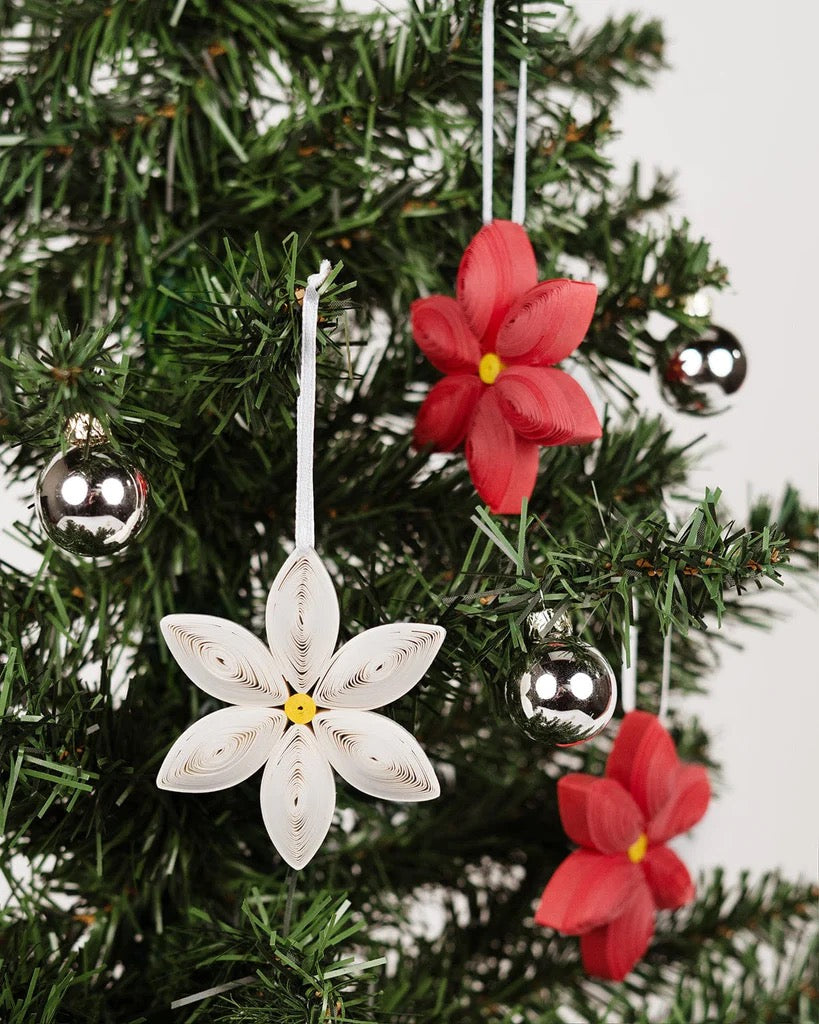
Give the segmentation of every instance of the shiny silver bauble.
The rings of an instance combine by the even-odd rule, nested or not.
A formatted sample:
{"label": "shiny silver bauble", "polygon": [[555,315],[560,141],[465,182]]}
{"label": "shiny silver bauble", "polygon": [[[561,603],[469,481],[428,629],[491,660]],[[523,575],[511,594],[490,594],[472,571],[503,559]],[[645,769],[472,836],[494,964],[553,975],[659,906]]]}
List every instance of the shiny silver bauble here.
{"label": "shiny silver bauble", "polygon": [[125,458],[106,445],[76,444],[64,453],[58,453],[39,476],[36,491],[36,511],[45,532],[60,547],[72,553],[90,557],[110,555],[120,550],[136,536],[146,521],[148,509],[148,485],[144,474]]}
{"label": "shiny silver bauble", "polygon": [[687,333],[678,328],[669,335],[668,342],[671,347],[671,354],[661,371],[662,392],[669,404],[678,410],[689,414],[705,416],[723,412],[728,408],[728,397],[741,387],[747,372],[747,360],[739,340],[730,332],[713,324],[698,338],[691,340]]}
{"label": "shiny silver bauble", "polygon": [[568,746],[591,739],[603,730],[613,715],[617,697],[617,687],[614,674],[607,660],[592,646],[570,634],[548,640],[534,639],[520,668],[507,684],[506,699],[511,717],[524,733],[534,739],[549,745]]}

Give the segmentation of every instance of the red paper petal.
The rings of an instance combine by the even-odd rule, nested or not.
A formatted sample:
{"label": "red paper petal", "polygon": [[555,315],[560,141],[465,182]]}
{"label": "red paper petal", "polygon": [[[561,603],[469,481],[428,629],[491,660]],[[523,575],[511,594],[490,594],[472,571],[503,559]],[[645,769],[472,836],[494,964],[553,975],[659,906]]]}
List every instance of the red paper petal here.
{"label": "red paper petal", "polygon": [[638,839],[645,826],[643,814],[627,791],[617,782],[579,773],[571,773],[558,780],[557,791],[561,821],[568,836],[576,843],[604,854],[623,853]]}
{"label": "red paper petal", "polygon": [[465,319],[461,308],[454,298],[438,295],[414,301],[411,306],[411,319],[413,338],[433,365],[444,373],[476,372],[481,355],[480,346]]}
{"label": "red paper petal", "polygon": [[418,412],[414,433],[414,446],[419,449],[429,444],[442,451],[451,451],[458,447],[464,439],[476,406],[485,387],[476,375],[457,374],[445,377],[433,386]]}
{"label": "red paper petal", "polygon": [[626,855],[608,856],[582,849],[572,853],[560,864],[544,890],[535,917],[536,924],[553,928],[568,934],[582,934],[619,917],[638,891],[647,888],[643,875],[638,866],[630,862]]}
{"label": "red paper petal", "polygon": [[584,934],[581,939],[581,953],[585,969],[588,974],[611,980],[621,981],[645,954],[654,931],[655,906],[648,885],[642,884],[637,889],[630,903],[621,915],[610,923]]}
{"label": "red paper petal", "polygon": [[494,388],[487,387],[480,399],[467,435],[465,451],[471,477],[478,493],[495,514],[520,514],[522,500],[531,496],[538,470],[539,453],[537,444],[519,438],[502,414]]}
{"label": "red paper petal", "polygon": [[482,228],[472,240],[463,255],[457,276],[456,293],[469,325],[486,350],[493,350],[498,329],[513,303],[537,283],[537,268],[534,252],[525,230],[519,225],[505,220],[496,220]]}
{"label": "red paper petal", "polygon": [[541,366],[552,365],[562,360],[577,348],[587,333],[595,308],[598,288],[592,283],[558,279],[539,283],[524,295],[509,311],[498,331],[496,351],[504,362],[511,364],[522,363]]}
{"label": "red paper petal", "polygon": [[495,386],[504,416],[520,436],[541,445],[554,445],[590,442],[600,437],[602,430],[597,414],[582,387],[569,375],[556,368],[516,366],[504,370],[497,378]]}
{"label": "red paper petal", "polygon": [[672,837],[688,830],[702,818],[706,811],[710,800],[710,785],[707,771],[700,765],[681,765],[676,773],[670,796],[650,820],[647,832],[650,843],[663,843]]}
{"label": "red paper petal", "polygon": [[672,739],[654,715],[641,711],[632,711],[624,717],[607,762],[605,776],[617,781],[629,791],[643,811],[650,823],[654,816],[664,806],[673,793],[680,765]]}
{"label": "red paper petal", "polygon": [[695,887],[687,868],[677,855],[667,846],[662,845],[649,848],[642,863],[642,867],[656,906],[661,909],[676,909],[690,902],[695,896]]}

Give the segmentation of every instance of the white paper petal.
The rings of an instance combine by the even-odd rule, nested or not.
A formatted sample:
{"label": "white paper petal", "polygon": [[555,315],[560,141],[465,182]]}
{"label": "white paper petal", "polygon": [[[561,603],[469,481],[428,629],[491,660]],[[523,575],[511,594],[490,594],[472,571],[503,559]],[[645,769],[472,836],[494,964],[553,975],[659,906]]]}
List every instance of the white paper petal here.
{"label": "white paper petal", "polygon": [[428,758],[414,737],[405,729],[383,716],[366,711],[342,709],[319,712],[312,723],[319,748],[336,771],[355,788],[372,796],[399,802],[415,802],[436,798],[440,793],[440,786]]}
{"label": "white paper petal", "polygon": [[245,780],[261,768],[284,733],[287,719],[281,710],[252,707],[227,707],[208,715],[188,728],[171,747],[157,775],[157,786],[161,789],[185,792],[205,793],[229,788]]}
{"label": "white paper petal", "polygon": [[328,572],[314,550],[292,552],[277,575],[268,597],[266,613],[267,636],[271,650],[293,691],[309,692],[323,673],[335,647],[339,626],[339,608],[334,588]]}
{"label": "white paper petal", "polygon": [[271,840],[282,857],[293,868],[300,869],[310,861],[321,845],[330,827],[335,806],[335,783],[332,772],[310,729],[304,726],[294,725],[287,732],[268,762],[262,778],[260,795],[263,819]]}
{"label": "white paper petal", "polygon": [[351,639],[334,656],[323,679],[319,682],[313,694],[314,699],[320,707],[368,710],[381,707],[401,697],[413,687],[427,671],[443,642],[446,632],[442,627],[418,623],[395,623],[372,628]]}
{"label": "white paper petal", "polygon": [[283,704],[289,694],[278,665],[263,642],[243,627],[223,618],[196,614],[174,614],[162,618],[160,626],[170,651],[187,676],[204,691],[219,699],[232,704],[268,707]]}

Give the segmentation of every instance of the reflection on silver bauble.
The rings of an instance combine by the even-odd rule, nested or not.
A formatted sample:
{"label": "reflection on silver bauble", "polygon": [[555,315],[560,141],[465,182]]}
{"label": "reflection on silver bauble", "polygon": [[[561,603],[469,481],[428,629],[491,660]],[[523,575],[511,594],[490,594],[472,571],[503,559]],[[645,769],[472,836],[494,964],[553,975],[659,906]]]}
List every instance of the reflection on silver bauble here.
{"label": "reflection on silver bauble", "polygon": [[519,670],[512,677],[507,685],[506,694],[507,705],[513,721],[531,738],[551,745],[568,746],[588,740],[600,733],[612,717],[617,699],[616,681],[609,663],[598,651],[583,641],[572,636],[563,636],[550,641],[534,639]]}
{"label": "reflection on silver bauble", "polygon": [[119,453],[106,446],[87,447],[78,445],[54,457],[38,478],[36,493],[36,511],[46,534],[62,548],[75,554],[92,557],[112,554],[118,551],[137,535],[147,519],[148,484],[145,476]]}
{"label": "reflection on silver bauble", "polygon": [[661,372],[662,392],[669,404],[680,411],[696,415],[712,415],[728,409],[727,397],[737,391],[744,381],[747,370],[747,361],[740,342],[732,333],[713,324],[699,338],[692,340],[678,327],[667,338],[672,352]]}

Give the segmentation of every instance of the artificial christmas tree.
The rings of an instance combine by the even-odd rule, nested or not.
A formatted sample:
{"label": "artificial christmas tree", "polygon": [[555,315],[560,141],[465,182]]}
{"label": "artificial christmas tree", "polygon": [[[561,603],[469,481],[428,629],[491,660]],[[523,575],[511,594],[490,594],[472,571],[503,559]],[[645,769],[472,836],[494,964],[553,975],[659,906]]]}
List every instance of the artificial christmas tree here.
{"label": "artificial christmas tree", "polygon": [[[619,366],[655,373],[687,336],[694,342],[709,324],[685,311],[689,296],[726,280],[704,241],[650,221],[669,199],[667,182],[617,188],[604,153],[620,88],[644,84],[663,59],[659,26],[630,18],[582,36],[558,3],[526,3],[496,5],[493,212],[508,214],[521,57],[528,67],[526,221],[541,281],[571,278],[597,284],[598,305],[574,365],[609,401],[599,442],[543,449],[524,514],[495,517],[482,507],[462,457],[413,448],[413,423],[438,375],[412,340],[410,308],[420,297],[451,295],[459,260],[482,220],[481,5],[473,2],[407,4],[397,17],[349,14],[331,5],[221,0],[16,0],[2,5],[0,175],[5,222],[0,243],[0,430],[12,477],[31,484],[62,444],[69,416],[94,416],[123,462],[140,466],[150,483],[151,514],[138,538],[108,558],[78,559],[23,523],[19,533],[42,560],[33,574],[4,563],[0,597],[0,815],[4,872],[10,886],[0,933],[0,1019],[10,1022],[309,1021],[810,1021],[815,995],[806,980],[815,942],[808,887],[772,876],[728,890],[719,875],[704,879],[690,908],[658,914],[653,944],[622,984],[588,978],[576,940],[534,923],[542,889],[573,846],[559,823],[557,782],[571,772],[601,776],[620,715],[592,742],[558,752],[525,736],[508,717],[503,696],[526,648],[525,619],[535,611],[570,616],[580,636],[618,667],[635,597],[640,600],[640,679],[658,678],[669,631],[674,695],[696,688],[713,642],[704,620],[716,616],[725,631],[753,614],[743,595],[814,553],[815,514],[790,491],[775,512],[760,502],[746,531],[732,525],[715,492],[669,510],[664,499],[683,486],[692,455],[657,418],[645,417]],[[327,257],[337,266],[320,300],[315,459],[317,542],[340,600],[341,640],[406,619],[446,628],[446,640],[421,683],[384,710],[425,749],[442,786],[439,799],[398,808],[339,782],[335,826],[306,869],[290,870],[273,848],[259,813],[257,781],[194,797],[156,789],[156,775],[176,738],[222,706],[188,681],[160,640],[163,615],[211,615],[262,635],[266,595],[293,548],[302,285]],[[670,727],[682,759],[708,765],[707,730],[674,699]],[[672,343],[653,335],[650,313],[677,327]],[[637,689],[644,710],[657,710],[660,692],[643,682]],[[418,927],[419,907],[438,907],[433,927]]]}

